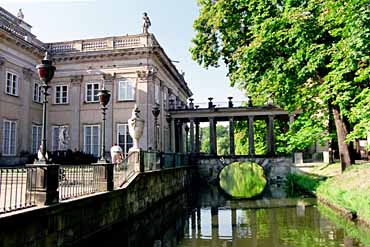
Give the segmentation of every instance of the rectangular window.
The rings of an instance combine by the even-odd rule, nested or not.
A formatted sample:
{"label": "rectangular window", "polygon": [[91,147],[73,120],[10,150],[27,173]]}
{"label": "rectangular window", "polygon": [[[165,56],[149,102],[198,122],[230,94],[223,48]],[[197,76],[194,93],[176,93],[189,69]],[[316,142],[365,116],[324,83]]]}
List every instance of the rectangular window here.
{"label": "rectangular window", "polygon": [[42,103],[42,88],[40,83],[38,82],[34,82],[33,93],[33,101],[38,103]]}
{"label": "rectangular window", "polygon": [[100,87],[100,84],[98,83],[87,83],[86,86],[85,97],[85,101],[88,102],[98,102],[99,100],[98,95],[98,91]]}
{"label": "rectangular window", "polygon": [[124,153],[125,156],[125,158],[128,153],[129,149],[133,146],[133,141],[130,135],[129,136],[129,131],[128,124],[117,124],[117,143],[122,149]]}
{"label": "rectangular window", "polygon": [[85,126],[84,127],[84,133],[83,131],[84,139],[84,152],[87,153],[92,154],[97,157],[99,156],[100,144],[100,126],[98,125],[87,125]]}
{"label": "rectangular window", "polygon": [[132,82],[128,80],[122,80],[118,82],[118,87],[119,85],[118,92],[118,100],[122,101],[127,100],[134,100],[134,86]]}
{"label": "rectangular window", "polygon": [[16,121],[4,120],[3,123],[3,155],[6,156],[12,156],[16,155],[16,131],[17,125]]}
{"label": "rectangular window", "polygon": [[18,96],[18,76],[15,74],[10,72],[6,72],[6,77],[5,92],[10,95],[17,96]]}
{"label": "rectangular window", "polygon": [[31,150],[33,154],[37,153],[38,150],[41,143],[41,133],[42,127],[39,125],[32,125],[32,150]]}
{"label": "rectangular window", "polygon": [[54,103],[57,104],[68,104],[68,86],[66,85],[57,85],[59,86],[55,86]]}

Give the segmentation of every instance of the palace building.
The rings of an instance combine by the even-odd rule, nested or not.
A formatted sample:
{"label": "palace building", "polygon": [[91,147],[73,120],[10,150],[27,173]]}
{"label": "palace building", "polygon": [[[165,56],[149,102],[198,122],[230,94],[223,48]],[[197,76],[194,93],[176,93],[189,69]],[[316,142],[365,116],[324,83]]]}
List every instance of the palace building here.
{"label": "palace building", "polygon": [[[23,20],[23,15],[20,11],[17,17],[0,7],[0,86],[1,90],[0,105],[0,165],[12,165],[24,163],[27,156],[36,153],[41,141],[42,107],[41,86],[35,66],[40,63],[46,50],[50,53],[56,69],[55,75],[50,84],[48,101],[47,124],[47,147],[49,151],[79,150],[99,157],[101,138],[102,116],[97,94],[103,86],[110,91],[111,97],[107,112],[105,143],[107,151],[115,143],[119,144],[126,154],[132,144],[132,140],[128,133],[127,122],[135,105],[140,109],[140,114],[145,120],[144,133],[139,145],[144,149],[156,146],[159,151],[171,151],[170,128],[166,118],[170,100],[177,105],[185,105],[187,100],[192,94],[183,76],[175,67],[153,34],[147,32],[147,26],[141,34],[47,43],[40,41],[31,31],[31,26]],[[152,110],[155,105],[160,109],[157,126],[155,126]],[[154,134],[156,129],[158,134]]]}

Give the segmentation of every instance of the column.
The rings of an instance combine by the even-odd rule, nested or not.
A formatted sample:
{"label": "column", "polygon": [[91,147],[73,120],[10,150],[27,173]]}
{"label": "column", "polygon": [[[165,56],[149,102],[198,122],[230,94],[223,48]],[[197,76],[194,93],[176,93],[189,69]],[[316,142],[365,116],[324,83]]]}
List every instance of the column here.
{"label": "column", "polygon": [[248,116],[248,133],[249,149],[249,155],[255,155],[254,140],[254,117],[252,116]]}
{"label": "column", "polygon": [[170,150],[172,152],[176,152],[176,142],[175,125],[175,120],[172,118],[170,122],[170,133],[171,131],[170,135],[171,141],[170,140],[171,145]]}
{"label": "column", "polygon": [[175,152],[182,152],[181,148],[182,144],[181,146],[182,137],[181,139],[182,135],[182,124],[180,120],[177,120],[176,123],[176,128],[175,141],[176,139],[175,146],[176,144],[175,148]]}
{"label": "column", "polygon": [[267,133],[267,151],[269,155],[274,155],[275,151],[274,131],[274,116],[270,115],[268,116]]}
{"label": "column", "polygon": [[209,118],[210,128],[209,130],[210,134],[210,153],[212,154],[216,154],[217,156],[217,143],[216,126],[216,122],[213,116]]}
{"label": "column", "polygon": [[198,153],[200,152],[200,129],[199,126],[200,128],[199,124],[200,124],[197,120],[195,123],[195,152]]}
{"label": "column", "polygon": [[229,119],[229,132],[230,146],[229,144],[230,148],[230,155],[235,155],[235,151],[234,134],[234,119],[235,118],[231,117]]}
{"label": "column", "polygon": [[189,149],[191,153],[194,153],[195,152],[194,137],[194,119],[190,119],[190,139],[189,137],[190,144],[189,142],[190,147]]}

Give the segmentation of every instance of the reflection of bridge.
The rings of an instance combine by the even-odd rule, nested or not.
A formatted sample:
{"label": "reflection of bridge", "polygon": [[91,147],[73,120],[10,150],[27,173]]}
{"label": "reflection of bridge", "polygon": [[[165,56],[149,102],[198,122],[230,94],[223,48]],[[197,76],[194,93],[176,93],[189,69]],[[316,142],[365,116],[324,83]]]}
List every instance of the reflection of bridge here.
{"label": "reflection of bridge", "polygon": [[[276,200],[272,199],[271,200],[243,201],[222,208],[218,207],[208,207],[198,208],[192,212],[186,223],[184,239],[181,246],[282,246],[294,246],[304,240],[304,232],[310,229],[321,229],[320,234],[330,234],[331,229],[322,229],[323,222],[319,222],[313,217],[316,213],[313,207],[305,207],[313,204],[311,200],[280,199]],[[284,238],[287,234],[287,226],[298,226],[294,234],[298,237],[292,239]],[[301,217],[306,214],[312,216],[308,218]]]}
{"label": "reflection of bridge", "polygon": [[[286,123],[289,122],[289,113],[271,104],[264,106],[253,106],[251,101],[245,106],[234,107],[230,97],[227,107],[214,107],[211,97],[207,108],[197,108],[191,101],[188,107],[176,107],[171,100],[170,105],[170,113],[167,119],[170,123],[171,135],[171,150],[175,152],[181,152],[188,151],[192,153],[200,153],[200,122],[209,122],[210,144],[210,150],[211,154],[217,154],[217,141],[216,128],[217,122],[224,121],[229,121],[230,155],[235,155],[234,132],[234,125],[236,121],[248,121],[248,129],[249,155],[255,155],[254,140],[254,121],[259,120],[266,121],[267,130],[266,131],[267,155],[274,155],[275,151],[274,120],[282,120]],[[183,144],[188,142],[191,150],[185,150],[188,148]],[[188,122],[190,126],[189,129],[184,127]],[[283,130],[285,132],[287,125],[286,124]]]}

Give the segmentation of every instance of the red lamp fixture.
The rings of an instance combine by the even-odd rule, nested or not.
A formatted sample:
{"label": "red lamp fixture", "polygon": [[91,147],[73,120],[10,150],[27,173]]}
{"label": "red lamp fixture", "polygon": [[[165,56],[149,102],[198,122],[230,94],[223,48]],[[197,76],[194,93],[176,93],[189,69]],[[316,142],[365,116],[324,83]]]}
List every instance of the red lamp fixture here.
{"label": "red lamp fixture", "polygon": [[37,65],[36,68],[38,71],[39,78],[47,85],[50,82],[54,75],[55,70],[56,70],[55,66],[52,65],[52,62],[48,53],[49,52],[46,52],[41,64]]}
{"label": "red lamp fixture", "polygon": [[110,96],[111,96],[109,92],[109,90],[105,89],[103,85],[103,88],[100,90],[99,91],[97,95],[99,97],[99,101],[100,105],[102,105],[104,107],[108,104],[110,100]]}

